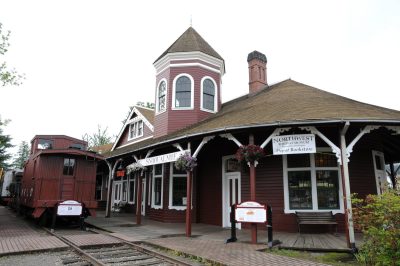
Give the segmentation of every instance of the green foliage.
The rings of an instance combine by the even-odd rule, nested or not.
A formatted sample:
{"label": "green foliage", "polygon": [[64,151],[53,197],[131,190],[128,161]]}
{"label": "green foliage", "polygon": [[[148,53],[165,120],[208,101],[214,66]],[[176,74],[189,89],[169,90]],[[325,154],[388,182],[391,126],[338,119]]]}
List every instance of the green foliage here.
{"label": "green foliage", "polygon": [[[23,79],[24,79],[24,75],[19,75],[15,69],[9,69],[6,62],[2,62],[1,64],[0,62],[0,81],[2,84],[2,86],[11,85],[19,85],[21,84]],[[4,32],[3,31],[3,26],[1,22],[0,25],[0,56],[2,56],[7,52],[10,45],[9,43],[10,31]]]}
{"label": "green foliage", "polygon": [[10,120],[6,120],[2,121],[0,116],[0,168],[7,169],[10,165],[6,162],[11,158],[11,154],[9,154],[6,150],[14,146],[11,143],[11,137],[8,135],[3,134],[3,126],[6,126],[9,121]]}
{"label": "green foliage", "polygon": [[82,136],[82,139],[88,143],[89,148],[103,145],[112,143],[112,137],[107,133],[108,127],[102,130],[102,126],[98,125],[98,129],[97,132],[93,133],[90,135],[87,133]]}
{"label": "green foliage", "polygon": [[25,162],[28,160],[30,152],[30,146],[26,141],[22,141],[19,146],[17,154],[12,164],[13,167],[16,168],[23,169],[24,167]]}
{"label": "green foliage", "polygon": [[380,195],[369,195],[364,199],[358,199],[356,194],[352,198],[353,206],[353,216],[355,227],[363,232],[364,238],[364,243],[361,247],[357,259],[367,265],[400,265],[400,193],[394,190],[390,190]]}

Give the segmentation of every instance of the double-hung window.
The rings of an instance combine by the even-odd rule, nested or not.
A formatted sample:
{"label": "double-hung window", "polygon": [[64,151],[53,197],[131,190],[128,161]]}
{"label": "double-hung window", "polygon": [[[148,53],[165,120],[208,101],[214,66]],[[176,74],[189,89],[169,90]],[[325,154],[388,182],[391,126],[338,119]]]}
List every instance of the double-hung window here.
{"label": "double-hung window", "polygon": [[137,120],[139,121],[132,122],[129,126],[129,133],[128,140],[134,139],[139,137],[143,136],[143,121],[141,120]]}
{"label": "double-hung window", "polygon": [[207,77],[202,80],[202,85],[201,83],[202,88],[201,101],[201,109],[205,111],[214,112],[216,111],[216,105],[217,103],[216,98],[217,100],[216,93],[216,87],[215,83],[211,78]]}
{"label": "double-hung window", "polygon": [[187,175],[186,171],[183,171],[177,170],[174,166],[172,162],[170,167],[171,169],[170,182],[169,186],[170,186],[169,192],[170,190],[169,197],[169,208],[172,209],[181,210],[185,210],[187,205]]}
{"label": "double-hung window", "polygon": [[159,85],[157,91],[157,112],[160,113],[165,111],[166,109],[166,95],[167,91],[166,82],[165,80],[162,80]]}
{"label": "double-hung window", "polygon": [[342,194],[339,168],[336,156],[327,149],[320,148],[316,154],[292,154],[283,156],[284,178],[285,210],[286,213],[291,213],[299,210],[320,211],[332,210],[334,213],[343,212],[342,201],[339,199]]}
{"label": "double-hung window", "polygon": [[178,110],[179,109],[185,109],[183,110],[193,109],[194,101],[194,83],[193,79],[190,75],[186,74],[180,74],[174,79],[173,86],[173,100],[172,109]]}
{"label": "double-hung window", "polygon": [[163,187],[163,164],[158,164],[153,166],[152,187],[152,208],[157,209],[163,208],[162,207]]}
{"label": "double-hung window", "polygon": [[133,175],[129,175],[129,191],[128,189],[129,193],[128,193],[129,195],[128,202],[133,204],[134,202],[135,204],[135,177],[134,179]]}

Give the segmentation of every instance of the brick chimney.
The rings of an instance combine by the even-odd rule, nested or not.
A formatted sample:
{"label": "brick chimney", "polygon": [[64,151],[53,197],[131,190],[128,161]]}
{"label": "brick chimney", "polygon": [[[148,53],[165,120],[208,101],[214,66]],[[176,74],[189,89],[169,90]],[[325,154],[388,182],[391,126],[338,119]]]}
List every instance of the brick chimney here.
{"label": "brick chimney", "polygon": [[248,61],[249,75],[249,93],[253,93],[258,91],[267,85],[266,68],[267,59],[265,55],[257,51],[252,51],[254,52],[249,53],[247,60]]}

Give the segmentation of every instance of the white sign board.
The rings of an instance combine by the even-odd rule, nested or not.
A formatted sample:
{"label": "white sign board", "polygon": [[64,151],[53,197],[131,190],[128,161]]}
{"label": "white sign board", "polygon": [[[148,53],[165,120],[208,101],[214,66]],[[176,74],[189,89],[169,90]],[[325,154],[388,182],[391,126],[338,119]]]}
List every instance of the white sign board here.
{"label": "white sign board", "polygon": [[288,135],[276,136],[272,138],[273,153],[274,155],[293,154],[316,153],[315,134],[301,134],[299,135]]}
{"label": "white sign board", "polygon": [[139,163],[144,166],[154,165],[159,164],[167,163],[176,161],[179,157],[187,152],[190,152],[187,150],[183,151],[180,151],[172,153],[156,156],[153,157],[149,157],[144,159],[138,160],[138,164]]}
{"label": "white sign board", "polygon": [[78,216],[82,214],[82,206],[80,202],[69,200],[71,201],[67,201],[61,202],[58,206],[57,211],[57,215],[62,216]]}
{"label": "white sign board", "polygon": [[235,220],[238,222],[261,223],[265,223],[267,221],[266,216],[266,210],[265,206],[260,204],[256,202],[245,202],[241,204],[236,206],[235,213]]}

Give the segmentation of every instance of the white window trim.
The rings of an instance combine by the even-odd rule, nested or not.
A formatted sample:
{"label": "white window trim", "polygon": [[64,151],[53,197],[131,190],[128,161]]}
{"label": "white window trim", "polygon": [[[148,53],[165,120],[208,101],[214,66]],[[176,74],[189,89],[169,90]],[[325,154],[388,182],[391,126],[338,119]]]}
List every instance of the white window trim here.
{"label": "white window trim", "polygon": [[[168,85],[167,80],[166,78],[162,78],[157,85],[156,90],[156,104],[155,108],[156,112],[156,115],[164,113],[168,108]],[[159,87],[162,82],[165,82],[166,86],[165,95],[165,110],[161,111],[159,111]]]}
{"label": "white window trim", "polygon": [[151,207],[151,201],[152,203],[151,199],[152,201],[151,197],[152,193],[151,194],[152,190],[152,176],[148,176],[148,174],[146,174],[148,181],[148,191],[147,195],[148,197],[147,201],[147,205]]}
{"label": "white window trim", "polygon": [[[214,113],[218,112],[218,87],[214,79],[213,78],[209,76],[206,76],[201,79],[201,87],[200,106],[200,110],[207,112]],[[214,101],[214,110],[210,110],[205,108],[203,108],[203,90],[204,88],[203,83],[205,79],[209,79],[213,82],[215,90]]]}
{"label": "white window trim", "polygon": [[[138,117],[134,119],[133,119],[129,125],[128,134],[128,141],[140,138],[141,137],[143,137],[144,131],[144,123],[142,119]],[[138,126],[139,122],[141,122],[142,126],[142,130],[141,135],[137,135],[134,137],[130,137],[130,134],[132,125],[137,124]],[[136,126],[136,134],[138,130],[138,129]]]}
{"label": "white window trim", "polygon": [[[128,191],[127,189],[128,193],[127,192],[128,196],[128,203],[135,204],[136,194],[136,179],[134,178],[131,179],[129,176],[128,183]],[[134,184],[133,192],[134,196],[133,197],[133,201],[129,201],[130,197],[130,183],[133,182]]]}
{"label": "white window trim", "polygon": [[[174,110],[193,110],[194,108],[194,80],[192,76],[186,73],[183,73],[176,76],[173,81],[173,87],[172,102],[171,109]],[[181,77],[184,76],[188,77],[191,81],[191,106],[189,107],[177,107],[175,106],[176,102],[176,80]]]}
{"label": "white window trim", "polygon": [[[164,164],[162,164],[162,171],[161,175],[155,175],[155,164],[153,167],[151,182],[151,203],[151,208],[156,209],[162,209],[163,203],[163,182],[164,168]],[[154,204],[155,198],[155,191],[154,193],[155,178],[161,178],[161,200],[160,205],[156,205]]]}
{"label": "white window trim", "polygon": [[[187,174],[175,174],[174,176],[173,171],[174,163],[170,163],[170,169],[169,188],[169,204],[168,209],[181,210],[186,210],[186,206],[173,206],[172,203],[173,185],[173,178],[176,177],[186,177],[187,179]],[[192,187],[191,209],[193,209],[193,203],[192,205],[193,199],[193,184]]]}
{"label": "white window trim", "polygon": [[[128,180],[122,180],[121,183],[121,201],[124,202],[128,202],[129,198],[129,190],[128,186],[129,184]],[[126,198],[124,201],[124,193],[123,186],[124,188],[124,183],[126,183]]]}
{"label": "white window trim", "polygon": [[[321,212],[332,211],[333,214],[341,213],[344,214],[342,182],[340,167],[339,165],[336,167],[315,167],[315,158],[313,153],[309,154],[310,158],[310,167],[292,168],[288,170],[287,165],[287,155],[282,155],[283,166],[284,204],[284,213],[286,214],[295,213],[296,211],[307,212]],[[306,210],[303,209],[293,210],[289,208],[289,200],[288,177],[288,171],[306,171],[311,171],[312,197],[312,204],[313,208]],[[316,170],[338,170],[339,202],[339,209],[318,209],[318,202],[316,180]],[[331,152],[330,148],[317,148],[317,152]]]}

